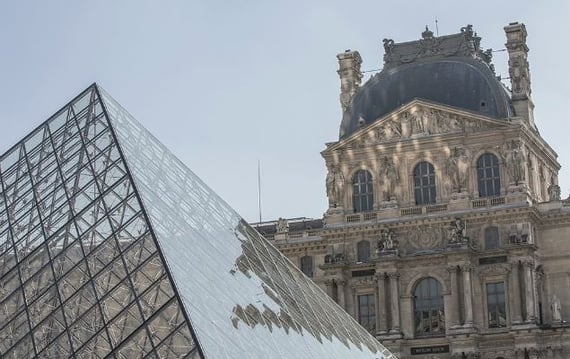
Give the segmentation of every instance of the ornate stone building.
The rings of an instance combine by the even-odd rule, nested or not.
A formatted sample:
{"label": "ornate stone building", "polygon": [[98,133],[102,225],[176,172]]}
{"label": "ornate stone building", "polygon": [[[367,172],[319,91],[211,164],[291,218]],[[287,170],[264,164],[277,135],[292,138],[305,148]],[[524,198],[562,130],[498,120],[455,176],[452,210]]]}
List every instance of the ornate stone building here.
{"label": "ornate stone building", "polygon": [[328,143],[322,153],[328,170],[326,185],[329,207],[322,220],[298,219],[256,224],[258,229],[356,319],[400,358],[569,359],[570,353],[570,265],[570,200],[560,200],[557,154],[540,135],[534,119],[525,25],[513,22],[504,28],[509,59],[510,90],[495,76],[491,50],[482,50],[480,40],[470,24],[455,34],[437,37],[427,28],[420,40],[400,43],[384,39],[384,69],[361,86],[360,54],[349,50],[338,55],[342,113],[339,141]]}

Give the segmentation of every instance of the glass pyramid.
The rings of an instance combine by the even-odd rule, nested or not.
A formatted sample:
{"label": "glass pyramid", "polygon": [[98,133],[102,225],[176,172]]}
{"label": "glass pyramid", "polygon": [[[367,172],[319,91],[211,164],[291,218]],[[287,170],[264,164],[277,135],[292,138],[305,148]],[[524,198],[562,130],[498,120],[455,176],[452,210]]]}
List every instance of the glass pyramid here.
{"label": "glass pyramid", "polygon": [[0,357],[7,358],[296,358],[393,358],[390,353],[250,226],[95,83],[0,157]]}

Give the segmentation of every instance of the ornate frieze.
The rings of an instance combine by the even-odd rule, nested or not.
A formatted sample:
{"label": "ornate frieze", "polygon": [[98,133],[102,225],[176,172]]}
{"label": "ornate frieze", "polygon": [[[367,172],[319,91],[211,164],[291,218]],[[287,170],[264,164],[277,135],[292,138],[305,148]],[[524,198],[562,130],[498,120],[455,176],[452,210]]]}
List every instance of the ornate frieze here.
{"label": "ornate frieze", "polygon": [[444,245],[445,229],[440,226],[436,225],[421,225],[416,228],[408,230],[405,234],[405,242],[406,246],[410,249],[414,249],[418,250],[423,249],[429,249],[442,248]]}
{"label": "ornate frieze", "polygon": [[390,142],[432,135],[454,133],[472,132],[487,129],[503,127],[506,125],[499,124],[459,115],[422,105],[423,106],[413,106],[409,109],[403,111],[398,114],[387,118],[379,122],[375,121],[372,129],[359,137],[351,141],[348,146],[352,148],[362,148],[372,144]]}
{"label": "ornate frieze", "polygon": [[422,61],[423,59],[453,56],[461,56],[481,59],[483,62],[490,66],[491,54],[490,49],[486,51],[481,50],[480,45],[481,38],[474,32],[472,25],[466,25],[460,29],[459,33],[440,37],[434,36],[434,33],[427,26],[421,35],[421,40],[400,43],[396,43],[391,39],[383,39],[383,46],[385,51],[384,58],[384,67],[389,68],[408,63]]}

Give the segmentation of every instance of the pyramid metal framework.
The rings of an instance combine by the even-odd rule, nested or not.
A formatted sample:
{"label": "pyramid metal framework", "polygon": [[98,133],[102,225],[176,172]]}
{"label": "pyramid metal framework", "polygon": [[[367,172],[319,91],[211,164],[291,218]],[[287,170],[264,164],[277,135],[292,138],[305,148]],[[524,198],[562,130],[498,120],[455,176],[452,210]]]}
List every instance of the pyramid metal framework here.
{"label": "pyramid metal framework", "polygon": [[0,358],[296,358],[393,358],[389,352],[248,224],[97,85],[94,84],[0,157]]}

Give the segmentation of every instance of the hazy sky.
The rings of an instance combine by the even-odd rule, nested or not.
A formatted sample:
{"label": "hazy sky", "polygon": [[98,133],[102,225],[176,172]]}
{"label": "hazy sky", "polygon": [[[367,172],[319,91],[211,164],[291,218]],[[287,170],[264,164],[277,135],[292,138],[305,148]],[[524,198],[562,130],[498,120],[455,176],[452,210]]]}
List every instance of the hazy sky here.
{"label": "hazy sky", "polygon": [[[514,21],[525,22],[528,32],[529,57],[536,123],[542,135],[559,154],[562,194],[565,198],[570,190],[570,145],[567,120],[569,74],[567,70],[570,2],[566,1],[302,1],[126,1],[53,1],[0,1],[0,154],[6,150],[94,81],[101,85],[248,221],[258,220],[257,197],[257,160],[261,161],[262,183],[262,211],[264,220],[280,217],[320,217],[326,209],[324,162],[320,155],[326,142],[337,140],[340,121],[339,87],[336,54],[347,49],[359,50],[363,58],[363,70],[380,69],[383,52],[382,38],[393,38],[396,42],[417,40],[427,24],[435,32],[436,17],[440,35],[458,32],[460,27],[471,24],[481,37],[483,48],[503,49],[505,41],[503,26]],[[498,73],[507,78],[506,53],[498,51],[493,58]]]}

